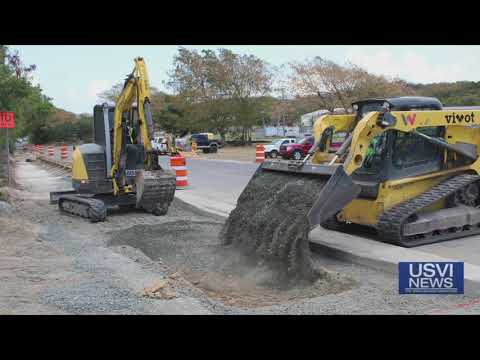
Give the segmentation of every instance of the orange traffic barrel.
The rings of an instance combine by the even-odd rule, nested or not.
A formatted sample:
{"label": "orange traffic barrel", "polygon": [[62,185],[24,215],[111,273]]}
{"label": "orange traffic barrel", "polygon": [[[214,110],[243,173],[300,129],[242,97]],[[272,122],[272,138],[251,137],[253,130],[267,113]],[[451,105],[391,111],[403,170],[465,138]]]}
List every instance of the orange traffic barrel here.
{"label": "orange traffic barrel", "polygon": [[176,185],[177,189],[180,188],[184,188],[188,186],[186,159],[181,155],[175,155],[177,156],[173,156],[170,158],[170,162],[171,168],[175,171],[176,177]]}
{"label": "orange traffic barrel", "polygon": [[48,155],[49,157],[53,157],[55,154],[55,149],[54,145],[48,145]]}
{"label": "orange traffic barrel", "polygon": [[67,145],[61,145],[60,149],[61,159],[63,160],[67,160],[68,158],[68,150]]}
{"label": "orange traffic barrel", "polygon": [[256,163],[260,163],[264,162],[265,158],[265,154],[264,147],[262,144],[257,144],[256,147]]}
{"label": "orange traffic barrel", "polygon": [[38,146],[38,154],[40,155],[44,155],[44,149],[45,151],[44,146],[43,144],[39,145]]}

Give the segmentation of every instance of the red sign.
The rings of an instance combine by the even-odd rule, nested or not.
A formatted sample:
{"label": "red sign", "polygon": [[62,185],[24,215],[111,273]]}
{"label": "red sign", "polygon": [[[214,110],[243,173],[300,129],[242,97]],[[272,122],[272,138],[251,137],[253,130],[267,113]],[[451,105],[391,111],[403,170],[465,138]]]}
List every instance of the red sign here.
{"label": "red sign", "polygon": [[14,113],[12,112],[0,112],[0,128],[14,128]]}

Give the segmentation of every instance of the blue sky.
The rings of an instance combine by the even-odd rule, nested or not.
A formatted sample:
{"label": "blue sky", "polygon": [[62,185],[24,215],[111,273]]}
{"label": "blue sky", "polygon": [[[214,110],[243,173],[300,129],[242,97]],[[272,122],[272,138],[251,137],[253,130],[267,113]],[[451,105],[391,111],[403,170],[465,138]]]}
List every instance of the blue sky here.
{"label": "blue sky", "polygon": [[[34,82],[39,83],[47,95],[51,97],[56,106],[76,113],[91,112],[95,103],[99,102],[97,94],[123,79],[133,69],[133,57],[140,56],[145,57],[152,85],[164,91],[163,81],[167,80],[167,72],[171,69],[173,58],[179,46],[99,46],[46,46],[42,45],[28,46],[10,46],[14,49],[18,49],[25,64],[37,64],[37,69],[34,75]],[[261,46],[197,45],[186,48],[205,49],[228,48],[235,52],[253,54],[276,66],[293,61],[300,61],[310,57],[320,56],[342,63],[349,61],[361,66],[372,72],[389,76],[398,76],[408,81],[425,83],[432,82],[465,80],[480,81],[480,46],[363,46],[359,45],[345,46],[299,46],[293,45],[285,46],[269,45]]]}

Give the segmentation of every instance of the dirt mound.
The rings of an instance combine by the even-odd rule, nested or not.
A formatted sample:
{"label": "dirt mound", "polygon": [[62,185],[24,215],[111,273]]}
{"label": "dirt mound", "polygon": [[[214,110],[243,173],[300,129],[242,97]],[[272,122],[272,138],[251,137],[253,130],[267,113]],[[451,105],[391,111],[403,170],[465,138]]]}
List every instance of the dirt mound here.
{"label": "dirt mound", "polygon": [[256,307],[272,305],[300,299],[341,292],[353,286],[353,281],[340,275],[323,270],[321,278],[313,283],[285,283],[278,273],[278,269],[274,269],[270,264],[260,262],[256,259],[246,255],[235,246],[222,244],[219,240],[219,234],[223,224],[219,222],[201,221],[184,221],[180,220],[156,225],[137,225],[125,230],[111,233],[110,246],[128,245],[139,249],[150,258],[154,260],[160,260],[169,267],[171,271],[180,273],[182,277],[192,286],[202,291],[208,296],[229,306],[246,307]]}
{"label": "dirt mound", "polygon": [[308,236],[310,225],[306,216],[313,204],[317,195],[325,184],[327,179],[314,176],[302,175],[293,175],[277,172],[257,171],[238,199],[237,206],[231,213],[221,233],[221,239],[226,244],[231,244],[248,256],[256,256],[260,261],[264,261],[277,270],[284,280],[296,282],[304,280],[312,282],[323,276],[323,271],[313,266],[310,255]]}

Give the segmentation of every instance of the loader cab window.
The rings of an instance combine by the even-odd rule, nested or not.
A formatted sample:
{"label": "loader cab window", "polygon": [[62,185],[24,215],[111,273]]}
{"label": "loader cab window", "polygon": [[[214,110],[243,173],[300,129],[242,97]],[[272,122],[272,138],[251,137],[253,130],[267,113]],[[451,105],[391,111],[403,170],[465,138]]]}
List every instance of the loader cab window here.
{"label": "loader cab window", "polygon": [[[440,170],[443,156],[443,150],[438,146],[430,142],[411,133],[407,133],[395,131],[394,136],[392,154],[392,173],[393,177],[409,175],[411,176],[418,175],[434,171]],[[416,130],[432,137],[444,138],[444,127],[426,127],[424,128],[419,128]]]}
{"label": "loader cab window", "polygon": [[383,165],[386,153],[387,145],[387,136],[389,131],[380,134],[374,137],[371,141],[368,147],[364,162],[362,166],[358,171],[361,174],[379,174],[383,168]]}
{"label": "loader cab window", "polygon": [[359,108],[357,112],[357,120],[359,120],[363,118],[367,113],[371,112],[378,111],[378,112],[383,111],[383,106],[384,102],[371,102],[373,103],[368,103],[362,104]]}

